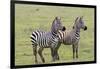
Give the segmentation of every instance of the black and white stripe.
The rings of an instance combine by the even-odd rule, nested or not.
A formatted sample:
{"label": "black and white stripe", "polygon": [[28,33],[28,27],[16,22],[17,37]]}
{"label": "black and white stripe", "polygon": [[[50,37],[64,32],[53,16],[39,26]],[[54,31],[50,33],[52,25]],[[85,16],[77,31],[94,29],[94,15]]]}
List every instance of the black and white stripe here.
{"label": "black and white stripe", "polygon": [[31,36],[31,40],[33,45],[37,45],[41,47],[46,48],[51,47],[50,44],[50,43],[57,44],[58,40],[57,36],[56,35],[52,35],[52,33],[50,32],[38,31],[34,31]]}

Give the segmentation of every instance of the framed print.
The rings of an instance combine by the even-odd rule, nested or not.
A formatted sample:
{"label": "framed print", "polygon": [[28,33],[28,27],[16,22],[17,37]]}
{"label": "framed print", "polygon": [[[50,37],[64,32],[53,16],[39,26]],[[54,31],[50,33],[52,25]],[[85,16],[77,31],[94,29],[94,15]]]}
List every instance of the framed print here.
{"label": "framed print", "polygon": [[52,3],[42,2],[24,1],[11,1],[11,34],[10,32],[11,38],[11,68],[21,68],[34,67],[53,66],[66,65],[85,64],[92,63],[96,63],[96,6],[94,5],[86,5],[72,4]]}

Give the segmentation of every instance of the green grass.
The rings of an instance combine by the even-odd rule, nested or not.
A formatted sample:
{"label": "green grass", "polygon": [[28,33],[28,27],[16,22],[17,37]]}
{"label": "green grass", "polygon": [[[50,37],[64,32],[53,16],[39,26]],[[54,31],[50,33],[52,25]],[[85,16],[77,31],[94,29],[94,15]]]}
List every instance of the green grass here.
{"label": "green grass", "polygon": [[[46,31],[50,31],[51,26],[52,22],[56,16],[60,16],[63,24],[64,25],[69,29],[71,29],[75,20],[76,17],[79,16],[83,16],[84,18],[85,24],[87,25],[88,29],[89,30],[85,31],[81,30],[81,36],[79,50],[79,59],[76,61],[93,61],[94,59],[94,9],[90,8],[84,8],[68,7],[63,7],[49,6],[33,5],[28,5],[22,4],[24,5],[16,4],[15,7],[15,65],[30,65],[35,63],[33,54],[32,47],[30,39],[30,34],[31,36],[32,31],[39,29]],[[59,49],[60,60],[55,62],[51,62],[52,59],[50,49],[44,49],[43,54],[44,58],[45,56],[46,63],[53,63],[70,62],[74,62],[74,60],[72,58],[72,46],[70,45],[63,45],[63,43]],[[38,54],[38,60],[40,64],[42,63]]]}

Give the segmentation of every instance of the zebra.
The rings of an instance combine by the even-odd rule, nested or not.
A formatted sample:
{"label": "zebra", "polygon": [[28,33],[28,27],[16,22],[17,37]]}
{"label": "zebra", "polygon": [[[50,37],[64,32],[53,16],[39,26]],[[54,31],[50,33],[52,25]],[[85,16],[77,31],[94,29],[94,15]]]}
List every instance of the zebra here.
{"label": "zebra", "polygon": [[[35,55],[35,63],[39,62],[37,60],[37,51],[43,63],[45,62],[45,60],[42,54],[42,52],[44,49],[45,48],[50,48],[51,49],[51,53],[53,60],[54,61],[60,58],[57,56],[56,56],[55,52],[56,50],[55,49],[59,48],[57,47],[58,45],[59,40],[57,39],[59,39],[57,35],[58,31],[63,29],[64,26],[62,26],[61,19],[60,17],[55,17],[55,18],[52,24],[51,29],[49,32],[41,31],[39,30],[33,31],[31,37],[30,37],[32,42],[34,57]],[[39,48],[37,48],[38,45]]]}
{"label": "zebra", "polygon": [[77,17],[76,19],[72,30],[60,31],[59,29],[59,34],[58,34],[60,42],[59,44],[60,46],[62,42],[64,45],[72,45],[73,53],[73,59],[77,59],[78,57],[78,48],[80,37],[80,29],[82,29],[87,30],[87,26],[84,25],[83,16],[81,17]]}

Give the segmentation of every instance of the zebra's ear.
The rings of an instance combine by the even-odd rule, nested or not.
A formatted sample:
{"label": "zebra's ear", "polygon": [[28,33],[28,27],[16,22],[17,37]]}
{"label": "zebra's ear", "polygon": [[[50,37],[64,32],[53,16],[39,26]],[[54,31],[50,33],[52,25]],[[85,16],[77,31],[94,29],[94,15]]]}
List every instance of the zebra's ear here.
{"label": "zebra's ear", "polygon": [[57,19],[57,17],[54,18]]}
{"label": "zebra's ear", "polygon": [[55,20],[60,19],[61,21],[61,17],[58,16],[54,18],[57,19]]}
{"label": "zebra's ear", "polygon": [[81,16],[80,19],[83,19],[83,16]]}
{"label": "zebra's ear", "polygon": [[77,17],[75,21],[76,23],[79,17]]}

